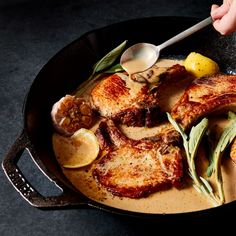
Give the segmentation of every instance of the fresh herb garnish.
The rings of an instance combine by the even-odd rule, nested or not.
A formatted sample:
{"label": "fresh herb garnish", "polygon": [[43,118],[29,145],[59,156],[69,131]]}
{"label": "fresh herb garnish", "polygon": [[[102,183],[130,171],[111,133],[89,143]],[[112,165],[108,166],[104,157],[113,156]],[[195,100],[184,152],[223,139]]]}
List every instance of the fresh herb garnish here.
{"label": "fresh herb garnish", "polygon": [[210,165],[208,167],[207,172],[208,176],[211,176],[213,172],[215,175],[218,192],[219,193],[219,197],[222,203],[224,203],[225,199],[223,188],[222,176],[221,171],[221,159],[224,151],[230,144],[234,139],[236,136],[236,116],[233,112],[229,112],[228,115],[228,120],[230,121],[229,125],[225,128],[213,153],[212,157],[210,161]]}
{"label": "fresh herb garnish", "polygon": [[82,94],[89,88],[91,84],[95,82],[102,74],[107,73],[114,73],[118,72],[123,71],[123,69],[120,64],[118,64],[114,66],[112,66],[113,64],[116,60],[121,54],[126,45],[127,41],[125,41],[108,53],[93,66],[93,70],[92,73],[88,79],[83,83],[81,85],[77,91],[76,94],[76,96],[80,96]]}
{"label": "fresh herb garnish", "polygon": [[120,55],[124,48],[125,48],[126,44],[127,41],[125,41],[118,46],[108,53],[93,66],[93,70],[92,74],[94,74],[106,69],[111,66]]}
{"label": "fresh herb garnish", "polygon": [[203,193],[207,196],[213,201],[214,205],[218,205],[221,204],[221,203],[218,198],[214,195],[213,190],[209,182],[204,178],[198,175],[196,171],[195,159],[199,145],[207,129],[208,125],[208,119],[205,118],[199,123],[195,126],[193,126],[190,132],[189,137],[188,136],[184,131],[182,127],[173,119],[169,113],[167,113],[167,116],[169,121],[173,126],[180,134],[182,136],[184,149],[185,149],[188,165],[188,172],[193,181],[193,186],[198,192]]}
{"label": "fresh herb garnish", "polygon": [[123,67],[119,64],[117,64],[113,66],[104,72],[105,73],[115,73],[119,72],[124,71]]}

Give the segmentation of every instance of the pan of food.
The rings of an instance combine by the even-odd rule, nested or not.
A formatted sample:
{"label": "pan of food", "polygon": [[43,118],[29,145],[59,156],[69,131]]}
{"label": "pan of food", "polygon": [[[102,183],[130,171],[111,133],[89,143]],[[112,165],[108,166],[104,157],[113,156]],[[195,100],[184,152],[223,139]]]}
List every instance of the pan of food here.
{"label": "pan of food", "polygon": [[[2,164],[5,174],[21,196],[33,206],[44,209],[65,208],[81,208],[86,207],[95,208],[123,215],[152,219],[162,219],[205,216],[217,216],[235,211],[236,207],[236,117],[235,113],[236,95],[236,48],[235,35],[222,36],[215,31],[211,25],[162,51],[159,60],[147,71],[129,74],[120,66],[119,59],[124,50],[135,43],[144,42],[158,45],[180,32],[197,23],[200,19],[181,17],[149,17],[151,18],[136,19],[118,23],[87,33],[64,48],[49,60],[37,75],[26,97],[23,109],[24,129],[9,151]],[[63,191],[59,196],[43,196],[26,180],[17,164],[24,150],[27,150],[39,169]]]}

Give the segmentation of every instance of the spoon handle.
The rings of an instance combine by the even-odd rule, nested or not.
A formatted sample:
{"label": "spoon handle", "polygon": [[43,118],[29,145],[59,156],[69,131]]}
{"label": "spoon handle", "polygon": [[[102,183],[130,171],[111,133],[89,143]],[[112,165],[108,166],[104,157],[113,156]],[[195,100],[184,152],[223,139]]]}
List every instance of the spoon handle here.
{"label": "spoon handle", "polygon": [[161,50],[185,38],[190,35],[207,26],[212,23],[212,19],[213,18],[209,17],[205,19],[191,27],[180,33],[166,41],[158,46],[156,47],[160,50]]}

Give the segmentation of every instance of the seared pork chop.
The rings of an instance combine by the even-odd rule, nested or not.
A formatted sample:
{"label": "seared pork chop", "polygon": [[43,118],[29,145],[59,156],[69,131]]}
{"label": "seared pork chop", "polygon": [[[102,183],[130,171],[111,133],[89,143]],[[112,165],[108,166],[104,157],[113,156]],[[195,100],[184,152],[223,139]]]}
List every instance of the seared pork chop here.
{"label": "seared pork chop", "polygon": [[218,74],[212,76],[199,78],[194,80],[192,84],[186,89],[183,95],[173,108],[171,112],[172,117],[185,129],[189,128],[200,118],[209,114],[215,111],[224,110],[235,110],[236,104],[236,75],[222,75]]}
{"label": "seared pork chop", "polygon": [[[183,174],[182,158],[180,149],[177,147],[172,145],[176,133],[172,133],[173,129],[167,127],[165,134],[150,138],[146,138],[138,140],[134,140],[126,137],[115,125],[112,120],[111,120],[101,122],[99,127],[96,132],[96,137],[97,135],[102,151],[106,150],[106,155],[97,162],[93,171],[93,174],[96,180],[109,191],[115,195],[133,198],[138,198],[145,197],[154,192],[172,187],[173,186],[180,186]],[[172,136],[172,140],[168,139]]]}
{"label": "seared pork chop", "polygon": [[[135,80],[133,80],[125,74],[114,74],[103,80],[92,90],[91,95],[93,107],[104,117],[112,119],[116,122],[130,126],[145,126],[150,127],[154,126],[162,120],[163,116],[159,104],[159,98],[157,89],[160,84],[166,80],[169,82],[170,79],[176,79],[180,77],[186,77],[187,73],[184,67],[180,65],[174,65],[168,70],[160,75],[158,70],[148,70],[153,73],[138,74],[131,77]],[[155,86],[157,87],[151,89],[150,80],[155,81]],[[142,78],[141,82],[136,82],[140,80],[140,75]],[[158,79],[153,78],[158,76]]]}
{"label": "seared pork chop", "polygon": [[[206,116],[211,113],[217,111],[235,111],[236,105],[236,75],[219,75],[221,74],[208,77],[204,77],[197,79],[187,88],[185,92],[181,98],[173,108],[171,112],[172,117],[185,129],[189,129],[200,118]],[[235,163],[236,161],[236,142],[235,140],[232,146],[230,156]]]}
{"label": "seared pork chop", "polygon": [[[166,125],[162,131],[155,137],[138,140],[132,140],[123,135],[115,125],[110,121],[106,122],[102,122],[96,133],[100,143],[101,149],[107,151],[106,155],[98,161],[93,173],[98,182],[100,183],[115,195],[137,198],[142,197],[159,190],[167,188],[173,185],[179,184],[183,175],[182,158],[180,150],[176,145],[176,141],[180,140],[180,136],[171,125]],[[183,95],[171,111],[172,117],[186,129],[190,128],[198,119],[214,111],[221,109],[226,109],[231,108],[236,105],[236,76],[230,75],[214,75],[216,76],[205,77],[197,79],[188,87]],[[231,150],[231,157],[234,156],[235,142]]]}
{"label": "seared pork chop", "polygon": [[126,125],[131,126],[153,126],[159,122],[161,116],[159,105],[156,91],[150,91],[149,87],[146,83],[142,83],[136,82],[130,79],[127,75],[123,74],[115,74],[100,82],[91,92],[92,102],[95,109],[98,110],[101,116],[107,117]]}

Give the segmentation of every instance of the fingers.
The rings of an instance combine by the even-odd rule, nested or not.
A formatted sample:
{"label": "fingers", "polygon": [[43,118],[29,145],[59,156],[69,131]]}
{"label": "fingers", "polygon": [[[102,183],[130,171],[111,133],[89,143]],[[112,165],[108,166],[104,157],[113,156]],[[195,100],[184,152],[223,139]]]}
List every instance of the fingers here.
{"label": "fingers", "polygon": [[214,4],[211,8],[211,16],[213,20],[213,25],[215,29],[223,35],[227,35],[235,31],[236,29],[236,0],[224,0],[223,4],[220,6]]}
{"label": "fingers", "polygon": [[211,11],[213,11],[217,9],[218,7],[219,9],[219,5],[213,4],[211,7]]}
{"label": "fingers", "polygon": [[213,20],[221,19],[229,10],[229,6],[230,8],[229,4],[224,4],[219,7],[218,5],[212,5],[211,12],[211,16]]}
{"label": "fingers", "polygon": [[218,20],[215,20],[213,23],[214,28],[223,35],[227,35],[235,31],[236,27],[236,17],[233,15],[225,15],[225,16]]}

